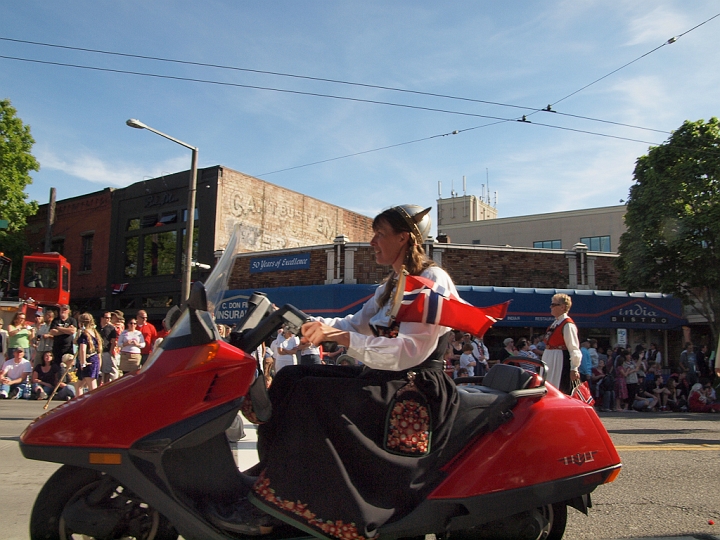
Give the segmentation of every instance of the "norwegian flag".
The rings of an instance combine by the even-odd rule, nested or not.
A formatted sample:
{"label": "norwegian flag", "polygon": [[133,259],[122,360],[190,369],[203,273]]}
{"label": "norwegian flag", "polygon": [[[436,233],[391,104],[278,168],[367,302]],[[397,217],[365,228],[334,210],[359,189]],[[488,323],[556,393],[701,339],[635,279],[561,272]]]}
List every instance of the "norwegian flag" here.
{"label": "norwegian flag", "polygon": [[486,307],[476,307],[449,293],[445,288],[431,280],[423,277],[402,274],[397,287],[398,292],[402,291],[402,299],[396,298],[394,303],[395,319],[400,322],[419,322],[442,325],[480,337],[496,322],[506,316],[510,301]]}
{"label": "norwegian flag", "polygon": [[112,284],[112,294],[115,295],[123,293],[127,288],[129,284],[130,283],[123,283],[119,284]]}

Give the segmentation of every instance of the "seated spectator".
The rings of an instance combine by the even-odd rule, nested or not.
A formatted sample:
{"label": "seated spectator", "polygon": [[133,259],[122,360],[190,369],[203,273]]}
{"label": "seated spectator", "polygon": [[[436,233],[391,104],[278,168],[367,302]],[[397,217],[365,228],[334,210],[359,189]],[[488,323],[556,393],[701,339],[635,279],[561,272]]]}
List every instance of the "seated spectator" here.
{"label": "seated spectator", "polygon": [[346,352],[346,348],[343,346],[335,342],[324,342],[322,345],[322,352],[321,359],[324,364],[329,365],[336,365],[337,360],[340,356]]}
{"label": "seated spectator", "polygon": [[342,366],[351,367],[356,365],[357,364],[354,358],[347,354],[342,354],[337,360],[337,365]]}
{"label": "seated spectator", "polygon": [[514,342],[513,338],[507,337],[503,342],[504,348],[500,352],[498,360],[501,362],[507,358],[513,356],[517,354],[517,350],[515,349]]}
{"label": "seated spectator", "polygon": [[666,388],[669,392],[667,398],[666,404],[669,409],[675,412],[682,412],[687,411],[687,400],[682,397],[680,389],[677,386],[677,377],[670,377],[666,384]]}
{"label": "seated spectator", "polygon": [[[660,407],[661,411],[668,411],[668,399],[672,394],[671,390],[666,387],[661,376],[656,376],[658,377],[654,377],[653,384],[652,392],[658,400]],[[651,371],[654,366],[651,366]]]}
{"label": "seated spectator", "polygon": [[58,365],[52,363],[53,358],[52,351],[44,351],[42,358],[42,363],[35,367],[32,374],[32,389],[34,398],[40,400],[45,400],[53,391],[57,382],[59,370]]}
{"label": "seated spectator", "polygon": [[709,382],[704,383],[697,383],[692,386],[691,392],[689,398],[689,410],[692,412],[708,412],[715,413],[720,412],[720,403],[715,403],[711,401],[709,394],[712,387]]}
{"label": "seated spectator", "polygon": [[[517,343],[517,356],[520,356],[530,358],[534,360],[539,360],[538,356],[533,352],[531,351],[529,342],[524,338],[520,338]],[[538,371],[538,366],[530,363],[526,364],[521,363],[520,366],[529,371],[536,372]]]}
{"label": "seated spectator", "polygon": [[0,374],[0,399],[5,399],[12,398],[19,399],[23,394],[24,385],[32,371],[32,366],[29,360],[25,359],[25,353],[24,348],[20,347],[13,348],[13,358],[4,362]]}
{"label": "seated spectator", "polygon": [[632,407],[634,410],[644,412],[652,411],[654,409],[658,402],[657,398],[650,393],[645,390],[644,387],[638,389],[635,395]]}

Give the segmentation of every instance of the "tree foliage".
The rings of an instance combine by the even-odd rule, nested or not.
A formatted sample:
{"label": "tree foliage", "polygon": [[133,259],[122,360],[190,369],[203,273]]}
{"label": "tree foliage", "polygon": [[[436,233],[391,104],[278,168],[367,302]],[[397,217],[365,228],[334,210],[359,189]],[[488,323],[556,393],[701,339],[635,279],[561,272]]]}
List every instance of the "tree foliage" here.
{"label": "tree foliage", "polygon": [[702,120],[695,122],[686,121],[664,144],[650,149],[648,154],[639,158],[634,171],[635,184],[630,189],[625,220],[628,231],[621,236],[617,264],[622,285],[629,291],[646,290],[657,290],[677,296],[686,304],[693,304],[709,321],[716,338],[720,328],[720,124],[717,118],[711,118],[707,123]]}
{"label": "tree foliage", "polygon": [[[29,126],[23,124],[9,100],[3,98],[0,102],[0,218],[9,222],[8,229],[0,230],[0,250],[15,260],[21,258],[26,247],[25,237],[22,232],[26,225],[27,217],[37,212],[37,201],[27,201],[28,196],[24,189],[33,182],[29,172],[39,170],[39,164],[30,152],[35,141],[31,136]],[[19,271],[20,264],[14,266],[15,271]]]}

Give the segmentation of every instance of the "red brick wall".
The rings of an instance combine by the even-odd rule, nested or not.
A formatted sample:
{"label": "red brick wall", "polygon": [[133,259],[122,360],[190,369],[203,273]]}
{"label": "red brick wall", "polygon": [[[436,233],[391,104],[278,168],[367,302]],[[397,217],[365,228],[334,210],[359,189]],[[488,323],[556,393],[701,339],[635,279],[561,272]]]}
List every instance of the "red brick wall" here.
{"label": "red brick wall", "polygon": [[[540,250],[488,249],[484,248],[455,247],[443,244],[442,265],[457,285],[539,288],[567,288],[569,281],[569,263],[564,254]],[[326,279],[327,255],[325,251],[332,246],[312,251],[311,270],[249,274],[249,259],[262,255],[257,253],[239,258],[232,277],[233,288],[273,287],[282,286],[323,284]],[[388,275],[390,268],[376,264],[373,249],[368,245],[360,245],[355,253],[354,276],[359,284],[373,284],[381,282]],[[617,272],[613,265],[616,256],[599,256],[595,259],[596,289],[605,290],[621,290]]]}

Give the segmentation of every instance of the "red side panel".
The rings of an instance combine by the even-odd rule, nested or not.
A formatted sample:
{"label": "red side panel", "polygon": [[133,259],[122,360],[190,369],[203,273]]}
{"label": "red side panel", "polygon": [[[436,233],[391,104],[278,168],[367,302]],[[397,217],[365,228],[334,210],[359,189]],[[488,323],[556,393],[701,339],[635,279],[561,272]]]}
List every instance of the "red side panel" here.
{"label": "red side panel", "polygon": [[149,368],[134,375],[129,375],[58,407],[35,420],[21,436],[22,443],[32,445],[77,446],[116,448],[128,448],[138,439],[181,420],[242,396],[254,377],[256,362],[239,350],[223,342],[218,342],[219,348],[213,360],[198,364],[198,357],[207,352],[200,347],[166,351]]}
{"label": "red side panel", "polygon": [[482,435],[479,440],[446,467],[449,476],[428,498],[462,498],[519,488],[583,474],[619,464],[620,459],[608,434],[593,409],[577,400],[570,398],[548,385],[548,394],[540,399],[522,398],[513,410],[514,418],[491,434]]}

